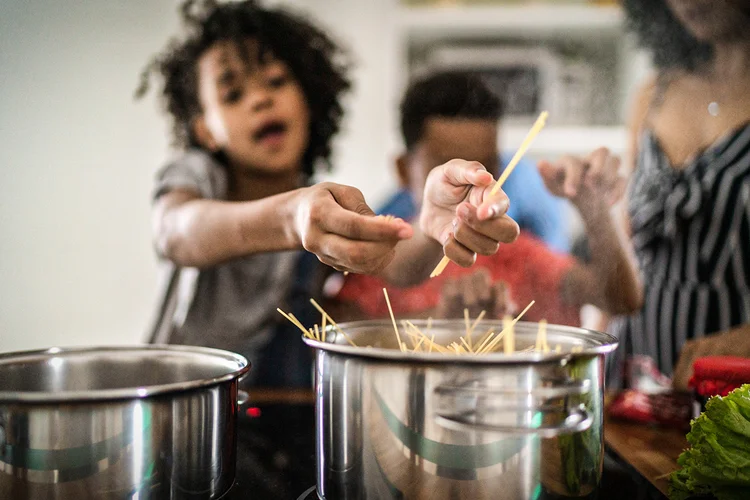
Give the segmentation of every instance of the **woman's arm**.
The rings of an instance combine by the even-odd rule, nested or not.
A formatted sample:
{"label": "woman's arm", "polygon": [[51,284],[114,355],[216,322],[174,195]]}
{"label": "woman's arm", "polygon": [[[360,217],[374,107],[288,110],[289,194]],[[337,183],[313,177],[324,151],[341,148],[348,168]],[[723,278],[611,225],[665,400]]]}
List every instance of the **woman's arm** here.
{"label": "woman's arm", "polygon": [[[593,260],[587,265],[579,264],[573,267],[565,280],[563,293],[566,300],[582,304],[589,303],[601,308],[604,312],[612,315],[632,312],[641,306],[643,299],[642,285],[638,277],[636,260],[629,242],[631,231],[627,210],[626,183],[622,181],[608,201],[613,202],[612,196],[623,196],[611,209],[609,204],[592,200],[594,204],[599,203],[599,207],[582,205],[578,207],[583,219]],[[629,178],[635,170],[640,137],[647,122],[656,87],[656,78],[650,78],[634,95],[628,126],[628,150],[624,165],[619,172],[623,178]]]}
{"label": "woman's arm", "polygon": [[639,308],[642,302],[642,289],[629,247],[629,242],[621,227],[615,223],[610,208],[622,197],[626,184],[625,178],[621,175],[619,159],[610,155],[606,149],[600,148],[585,158],[565,157],[555,164],[540,162],[540,171],[551,193],[570,199],[578,209],[586,227],[592,261],[586,264],[580,263],[572,267],[563,280],[561,292],[563,301],[573,305],[592,304],[609,313],[616,314],[631,312]]}
{"label": "woman's arm", "polygon": [[591,304],[612,315],[631,313],[641,307],[643,299],[642,286],[628,249],[629,245],[627,237],[611,215],[609,206],[603,203],[598,209],[582,216],[587,231],[591,257],[589,264],[578,263],[572,267],[563,280],[561,293],[564,303],[579,305]]}

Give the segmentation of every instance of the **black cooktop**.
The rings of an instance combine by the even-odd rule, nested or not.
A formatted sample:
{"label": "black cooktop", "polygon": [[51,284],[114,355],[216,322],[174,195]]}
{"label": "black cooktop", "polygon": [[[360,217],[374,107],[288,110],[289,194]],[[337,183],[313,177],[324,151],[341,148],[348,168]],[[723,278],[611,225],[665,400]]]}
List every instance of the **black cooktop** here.
{"label": "black cooktop", "polygon": [[275,404],[274,405],[250,406],[246,405],[242,407],[238,423],[239,427],[237,468],[235,485],[222,500],[246,500],[251,499],[278,500],[317,499],[314,489],[316,478],[314,418],[314,405]]}
{"label": "black cooktop", "polygon": [[[238,454],[236,480],[235,485],[222,500],[319,500],[315,491],[316,476],[314,410],[313,404],[275,404],[256,406],[243,406],[239,420]],[[666,498],[646,480],[609,451],[605,457],[600,500],[660,500]]]}

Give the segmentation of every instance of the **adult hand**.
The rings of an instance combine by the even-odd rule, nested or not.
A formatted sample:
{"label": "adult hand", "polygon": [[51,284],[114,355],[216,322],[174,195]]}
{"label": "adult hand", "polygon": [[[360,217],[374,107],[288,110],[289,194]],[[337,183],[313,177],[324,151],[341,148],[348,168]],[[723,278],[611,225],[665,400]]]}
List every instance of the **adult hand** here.
{"label": "adult hand", "polygon": [[591,209],[598,209],[602,206],[612,205],[621,199],[627,186],[627,177],[623,175],[620,166],[620,159],[612,154],[605,148],[599,148],[585,157],[565,156],[556,162],[552,163],[545,161],[539,162],[539,171],[549,191],[554,195],[570,199],[582,212]]}

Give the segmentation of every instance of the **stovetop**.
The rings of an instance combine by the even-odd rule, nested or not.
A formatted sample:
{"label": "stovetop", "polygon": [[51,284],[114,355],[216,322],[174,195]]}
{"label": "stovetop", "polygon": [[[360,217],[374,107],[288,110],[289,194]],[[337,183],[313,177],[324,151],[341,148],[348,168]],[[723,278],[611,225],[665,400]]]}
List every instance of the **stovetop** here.
{"label": "stovetop", "polygon": [[[314,406],[310,404],[274,404],[255,407],[243,407],[239,420],[237,467],[235,485],[222,500],[244,500],[253,499],[276,500],[318,500],[316,492],[315,427]],[[605,455],[603,476],[598,499],[611,500],[660,500],[666,498],[645,479],[613,453],[609,452]]]}
{"label": "stovetop", "polygon": [[257,498],[267,500],[308,500],[317,499],[314,487],[316,480],[314,413],[314,405],[273,404],[254,407],[243,406],[238,423],[239,428],[236,479],[235,484],[228,494],[222,500],[244,500]]}
{"label": "stovetop", "polygon": [[316,491],[316,487],[315,485],[311,487],[300,496],[297,500],[318,500],[319,498]]}

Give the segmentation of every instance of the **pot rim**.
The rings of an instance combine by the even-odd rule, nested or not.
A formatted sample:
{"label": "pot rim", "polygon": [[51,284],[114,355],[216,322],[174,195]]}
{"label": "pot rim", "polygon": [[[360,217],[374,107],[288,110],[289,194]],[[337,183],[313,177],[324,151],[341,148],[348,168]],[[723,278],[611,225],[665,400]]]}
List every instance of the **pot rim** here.
{"label": "pot rim", "polygon": [[53,347],[45,349],[4,353],[0,354],[0,365],[22,362],[42,362],[61,357],[93,353],[144,352],[154,353],[158,352],[192,354],[220,359],[228,363],[236,363],[238,368],[223,375],[184,382],[176,382],[136,387],[52,392],[48,391],[0,391],[0,404],[15,403],[39,403],[84,401],[89,402],[135,399],[144,399],[160,395],[203,388],[244,377],[250,369],[250,364],[245,357],[235,353],[219,349],[196,346],[146,344],[148,345],[125,345],[74,347]]}
{"label": "pot rim", "polygon": [[[369,347],[356,347],[346,344],[319,341],[303,337],[303,341],[312,348],[350,356],[409,363],[420,362],[433,364],[437,362],[449,362],[453,364],[504,364],[535,364],[553,361],[557,362],[595,355],[603,355],[614,351],[618,345],[618,339],[610,334],[584,328],[552,324],[547,324],[548,335],[553,329],[556,333],[562,333],[590,342],[595,341],[596,345],[584,346],[580,352],[518,352],[508,355],[499,352],[481,355],[463,354],[448,354],[436,352],[401,352],[396,349]],[[371,327],[384,327],[393,328],[392,323],[389,319],[380,319],[341,323],[337,325],[345,332],[349,329],[359,329]],[[436,326],[460,322],[463,326],[463,320],[433,320],[431,325]],[[515,326],[521,328],[529,328],[539,323],[518,321]],[[480,322],[479,325],[503,324],[500,320],[489,320]],[[426,320],[411,320],[415,325],[426,324]],[[330,325],[325,329],[331,334],[339,336]]]}

